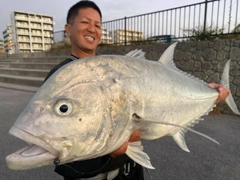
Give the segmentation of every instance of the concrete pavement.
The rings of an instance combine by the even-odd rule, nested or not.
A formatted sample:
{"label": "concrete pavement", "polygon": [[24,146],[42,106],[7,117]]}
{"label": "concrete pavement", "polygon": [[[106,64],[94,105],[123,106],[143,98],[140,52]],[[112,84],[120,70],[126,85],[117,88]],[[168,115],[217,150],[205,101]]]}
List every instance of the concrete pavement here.
{"label": "concrete pavement", "polygon": [[[197,125],[195,125],[195,129],[217,140],[220,144],[220,146],[198,135],[189,132],[185,135],[187,145],[191,152],[187,153],[180,149],[172,139],[171,137],[164,137],[160,139],[152,141],[144,141],[144,151],[148,153],[155,170],[148,170],[153,180],[236,180],[240,179],[240,116],[234,116],[224,115],[222,116],[206,116],[204,121]],[[18,91],[0,88],[0,138],[1,146],[0,150],[1,154],[0,159],[0,180],[60,180],[64,179],[53,172],[54,166],[49,166],[37,169],[25,171],[15,171],[11,170],[6,167],[5,158],[7,155],[25,146],[25,143],[18,139],[8,134],[8,131],[34,94],[29,92]],[[151,179],[146,170],[145,171],[145,180],[151,180]]]}

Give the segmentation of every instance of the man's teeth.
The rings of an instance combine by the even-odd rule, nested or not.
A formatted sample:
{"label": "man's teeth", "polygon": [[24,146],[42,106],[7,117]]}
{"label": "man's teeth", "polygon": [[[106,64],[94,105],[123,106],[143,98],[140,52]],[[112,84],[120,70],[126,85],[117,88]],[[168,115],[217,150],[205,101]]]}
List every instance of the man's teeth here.
{"label": "man's teeth", "polygon": [[85,38],[91,41],[95,40],[92,38],[94,37],[87,36],[85,36]]}

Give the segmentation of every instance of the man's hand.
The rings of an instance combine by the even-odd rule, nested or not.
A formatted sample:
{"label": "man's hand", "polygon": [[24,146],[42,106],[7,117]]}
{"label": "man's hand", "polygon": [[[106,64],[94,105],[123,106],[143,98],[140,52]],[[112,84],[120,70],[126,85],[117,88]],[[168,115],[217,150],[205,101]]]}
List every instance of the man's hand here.
{"label": "man's hand", "polygon": [[123,145],[116,150],[111,153],[110,154],[111,157],[114,158],[118,156],[123,155],[126,151],[128,146],[128,142],[137,142],[135,141],[140,141],[140,139],[141,131],[139,130],[135,130],[137,131],[134,131],[131,135],[129,139],[129,141],[124,143]]}
{"label": "man's hand", "polygon": [[217,89],[219,93],[219,95],[215,103],[217,104],[225,100],[230,93],[229,89],[226,88],[219,84],[211,83],[209,83],[208,86],[212,88]]}

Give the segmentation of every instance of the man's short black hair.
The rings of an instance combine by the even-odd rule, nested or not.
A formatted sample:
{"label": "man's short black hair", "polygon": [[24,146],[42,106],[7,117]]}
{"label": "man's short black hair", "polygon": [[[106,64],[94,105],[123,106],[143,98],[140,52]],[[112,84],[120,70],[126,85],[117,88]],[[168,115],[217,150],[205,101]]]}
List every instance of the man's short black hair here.
{"label": "man's short black hair", "polygon": [[78,2],[71,7],[68,12],[67,17],[67,24],[70,24],[71,21],[75,19],[74,18],[78,16],[78,11],[81,9],[87,8],[91,8],[95,10],[99,13],[101,19],[102,19],[102,15],[100,10],[98,6],[92,1],[86,0],[82,0]]}

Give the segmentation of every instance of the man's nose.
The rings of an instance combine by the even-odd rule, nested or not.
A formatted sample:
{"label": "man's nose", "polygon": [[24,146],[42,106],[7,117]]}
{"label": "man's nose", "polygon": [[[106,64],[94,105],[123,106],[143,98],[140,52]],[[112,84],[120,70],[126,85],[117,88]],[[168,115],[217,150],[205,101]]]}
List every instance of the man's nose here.
{"label": "man's nose", "polygon": [[88,28],[87,28],[89,32],[95,32],[95,25],[90,23],[88,26]]}

